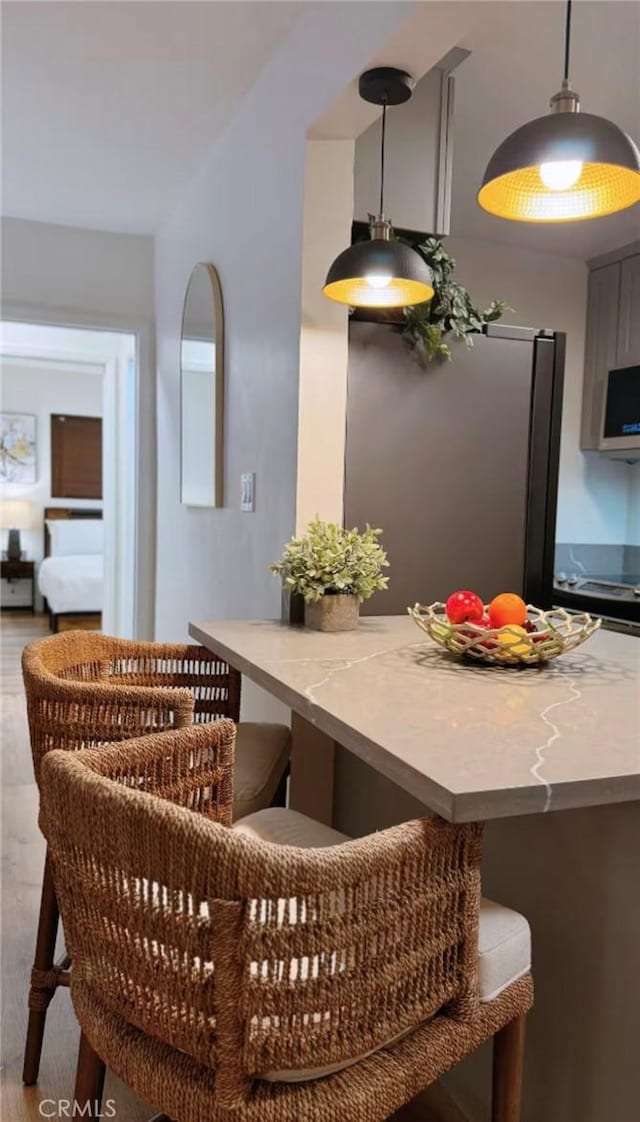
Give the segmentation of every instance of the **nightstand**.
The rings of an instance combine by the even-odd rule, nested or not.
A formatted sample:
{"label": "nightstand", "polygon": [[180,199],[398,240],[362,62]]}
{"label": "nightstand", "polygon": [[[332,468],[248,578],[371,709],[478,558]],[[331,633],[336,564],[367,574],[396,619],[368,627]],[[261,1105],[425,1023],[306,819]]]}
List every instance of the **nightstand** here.
{"label": "nightstand", "polygon": [[35,568],[33,560],[22,560],[18,561],[2,559],[0,563],[0,584],[1,588],[0,599],[1,610],[29,610],[33,613],[35,609]]}

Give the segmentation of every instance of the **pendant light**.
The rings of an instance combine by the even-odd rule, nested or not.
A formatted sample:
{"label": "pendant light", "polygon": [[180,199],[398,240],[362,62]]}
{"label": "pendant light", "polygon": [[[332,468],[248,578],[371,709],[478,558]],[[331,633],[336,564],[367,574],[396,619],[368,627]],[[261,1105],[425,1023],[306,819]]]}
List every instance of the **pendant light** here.
{"label": "pendant light", "polygon": [[477,198],[479,205],[488,212],[502,218],[525,222],[559,222],[591,219],[617,212],[640,201],[640,152],[631,138],[619,127],[605,118],[580,112],[580,99],[569,83],[569,64],[572,2],[568,0],[566,9],[564,71],[561,90],[550,99],[551,114],[534,120],[513,132],[498,148],[489,162]]}
{"label": "pendant light", "polygon": [[383,67],[364,72],[359,81],[359,94],[365,101],[382,106],[380,204],[379,215],[370,217],[370,241],[354,244],[340,254],[330,267],[323,290],[324,294],[331,300],[355,307],[388,308],[410,306],[430,300],[434,294],[431,271],[420,255],[408,245],[393,239],[391,222],[384,216],[384,191],[386,112],[389,105],[396,105],[408,101],[413,91],[414,83],[409,74],[393,68]]}

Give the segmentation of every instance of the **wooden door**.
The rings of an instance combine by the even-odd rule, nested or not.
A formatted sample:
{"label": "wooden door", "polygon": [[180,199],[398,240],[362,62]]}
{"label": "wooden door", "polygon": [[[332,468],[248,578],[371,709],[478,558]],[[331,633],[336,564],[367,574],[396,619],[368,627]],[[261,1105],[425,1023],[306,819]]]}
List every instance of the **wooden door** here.
{"label": "wooden door", "polygon": [[51,494],[53,498],[102,499],[102,418],[77,416],[66,415],[51,415]]}

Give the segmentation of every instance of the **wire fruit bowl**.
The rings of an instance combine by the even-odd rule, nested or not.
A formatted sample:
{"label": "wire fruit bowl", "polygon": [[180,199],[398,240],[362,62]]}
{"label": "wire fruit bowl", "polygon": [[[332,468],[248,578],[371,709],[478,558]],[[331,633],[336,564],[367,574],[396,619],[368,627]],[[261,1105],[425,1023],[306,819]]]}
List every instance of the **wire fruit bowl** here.
{"label": "wire fruit bowl", "polygon": [[561,608],[545,611],[531,605],[527,605],[527,619],[535,630],[525,632],[509,624],[499,628],[488,628],[470,621],[455,625],[448,620],[445,603],[436,602],[428,607],[418,603],[407,609],[417,625],[437,643],[456,656],[473,658],[478,661],[506,666],[543,664],[575,648],[587,640],[601,626],[601,620],[592,618],[588,613],[574,613]]}

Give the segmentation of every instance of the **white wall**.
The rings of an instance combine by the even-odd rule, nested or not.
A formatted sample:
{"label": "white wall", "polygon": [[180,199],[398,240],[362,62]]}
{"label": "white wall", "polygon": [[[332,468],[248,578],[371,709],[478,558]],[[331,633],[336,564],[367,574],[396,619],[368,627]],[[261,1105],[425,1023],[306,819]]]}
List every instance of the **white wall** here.
{"label": "white wall", "polygon": [[328,265],[350,242],[353,213],[354,177],[354,142],[350,140],[308,140],[306,147],[302,268],[302,319],[300,351],[296,531],[303,532],[309,521],[317,515],[326,520],[342,522],[348,355],[348,311],[346,307],[326,299],[322,293]]}
{"label": "white wall", "polygon": [[155,560],[155,465],[156,461],[154,333],[154,243],[152,238],[3,218],[1,223],[2,285],[2,317],[8,319],[136,332],[137,337],[138,401],[138,470],[136,474],[138,520],[137,535],[137,635],[151,638],[153,629]]}
{"label": "white wall", "polygon": [[[158,331],[158,509],[157,631],[159,638],[183,638],[189,619],[278,616],[280,612],[279,583],[266,569],[295,527],[302,232],[306,129],[365,65],[372,53],[412,10],[402,3],[308,5],[286,43],[268,65],[156,244],[156,307]],[[213,261],[221,277],[226,326],[225,509],[186,509],[179,504],[179,339],[182,304],[187,280],[195,261]],[[256,471],[256,513],[240,513],[240,473]]]}
{"label": "white wall", "polygon": [[[32,504],[39,524],[37,528],[21,532],[21,542],[30,559],[40,561],[43,555],[43,511],[45,506],[54,505],[103,508],[102,500],[51,498],[50,417],[53,412],[96,417],[102,417],[103,378],[97,373],[79,373],[73,369],[14,362],[5,359],[2,364],[2,411],[36,414],[36,484],[3,484],[3,496],[9,499],[23,499]],[[2,544],[6,549],[5,533]]]}
{"label": "white wall", "polygon": [[9,303],[98,313],[102,316],[137,318],[144,321],[153,319],[153,241],[151,237],[112,233],[75,227],[60,226],[4,217],[1,224],[2,242],[2,300]]}
{"label": "white wall", "polygon": [[485,307],[494,297],[503,297],[514,310],[505,314],[504,322],[566,331],[567,339],[558,507],[557,536],[559,541],[619,544],[627,541],[630,469],[626,464],[605,459],[597,453],[583,453],[579,450],[588,268],[579,260],[508,247],[494,243],[451,237],[446,245],[457,260],[456,274],[480,306]]}

